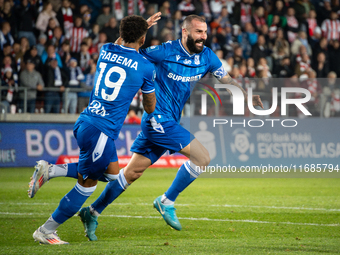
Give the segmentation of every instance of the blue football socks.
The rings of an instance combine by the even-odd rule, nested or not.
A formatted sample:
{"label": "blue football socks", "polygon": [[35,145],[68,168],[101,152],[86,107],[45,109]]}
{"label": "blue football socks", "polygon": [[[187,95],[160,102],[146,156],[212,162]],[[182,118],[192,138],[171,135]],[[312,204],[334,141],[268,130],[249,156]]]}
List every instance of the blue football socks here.
{"label": "blue football socks", "polygon": [[112,181],[107,184],[104,190],[98,198],[91,206],[94,210],[100,214],[106,207],[110,204],[123,192],[129,187],[129,185],[126,180],[124,174],[124,169],[121,169],[119,174],[118,177],[117,181]]}
{"label": "blue football socks", "polygon": [[77,181],[77,183],[73,189],[67,194],[62,198],[57,209],[53,212],[52,217],[56,222],[60,224],[64,223],[67,219],[71,218],[73,215],[77,213],[89,196],[93,193],[96,188],[96,186],[92,187],[85,187],[81,186]]}
{"label": "blue football socks", "polygon": [[185,162],[179,169],[175,178],[173,182],[169,188],[165,193],[166,198],[174,202],[179,194],[197,178],[201,172],[201,170],[189,160],[189,161]]}

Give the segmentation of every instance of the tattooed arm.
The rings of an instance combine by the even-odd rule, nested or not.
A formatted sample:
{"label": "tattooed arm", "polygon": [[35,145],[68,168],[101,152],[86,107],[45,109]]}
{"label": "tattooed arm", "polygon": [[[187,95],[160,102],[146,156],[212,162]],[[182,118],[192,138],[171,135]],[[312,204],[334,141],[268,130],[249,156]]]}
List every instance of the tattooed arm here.
{"label": "tattooed arm", "polygon": [[152,113],[155,109],[156,103],[156,99],[155,92],[151,92],[153,93],[144,94],[143,92],[143,105],[144,109],[148,114]]}
{"label": "tattooed arm", "polygon": [[[219,80],[222,84],[229,84],[233,85],[237,87],[243,92],[244,96],[245,102],[247,102],[247,93],[232,77],[228,74],[227,73],[224,77]],[[263,105],[259,95],[253,95],[252,98],[252,102],[254,106],[260,106],[263,110]],[[228,90],[229,93],[232,94],[231,91]]]}
{"label": "tattooed arm", "polygon": [[[245,101],[247,101],[247,93],[233,78],[228,74],[227,73],[224,77],[219,80],[222,84],[229,84],[233,85],[237,87],[242,91],[244,95]],[[231,95],[231,91],[228,90],[228,91]]]}

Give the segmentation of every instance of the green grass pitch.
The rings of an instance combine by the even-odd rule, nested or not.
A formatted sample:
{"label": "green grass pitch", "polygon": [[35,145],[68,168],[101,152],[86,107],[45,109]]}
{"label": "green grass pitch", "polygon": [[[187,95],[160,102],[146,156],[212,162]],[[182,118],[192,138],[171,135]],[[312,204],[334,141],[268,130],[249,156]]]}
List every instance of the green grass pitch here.
{"label": "green grass pitch", "polygon": [[[176,173],[177,169],[150,169],[100,215],[97,233],[99,241],[90,243],[84,235],[84,229],[78,217],[74,217],[59,227],[58,233],[62,240],[68,241],[71,245],[57,246],[40,245],[33,240],[32,234],[49,216],[57,206],[60,200],[75,184],[75,180],[68,178],[54,178],[42,188],[33,199],[28,199],[27,192],[29,178],[34,168],[1,168],[0,176],[0,254],[178,254],[340,254],[340,179],[235,179],[199,178],[179,196],[176,202],[177,213],[183,227],[183,231],[176,231],[167,226],[159,214],[152,206],[153,199],[163,193],[171,183]],[[86,202],[86,206],[95,200],[106,185],[100,182],[95,192]]]}

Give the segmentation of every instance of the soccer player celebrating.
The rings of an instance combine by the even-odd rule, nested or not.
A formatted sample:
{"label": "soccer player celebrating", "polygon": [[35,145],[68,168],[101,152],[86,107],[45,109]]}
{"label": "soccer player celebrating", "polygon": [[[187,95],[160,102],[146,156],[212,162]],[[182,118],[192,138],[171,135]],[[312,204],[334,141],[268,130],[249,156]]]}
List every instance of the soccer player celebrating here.
{"label": "soccer player celebrating", "polygon": [[[79,210],[88,197],[95,191],[98,179],[105,177],[110,180],[118,179],[118,181],[108,183],[107,190],[116,189],[117,184],[122,191],[129,185],[122,169],[119,173],[117,153],[115,143],[129,109],[131,101],[141,87],[143,94],[143,103],[145,111],[150,114],[155,110],[156,101],[154,83],[155,73],[154,66],[138,52],[140,47],[144,44],[148,25],[147,21],[139,16],[128,16],[121,20],[120,33],[122,40],[122,45],[109,43],[102,46],[99,57],[95,79],[95,85],[91,94],[90,104],[81,114],[74,126],[74,133],[80,149],[79,163],[67,165],[68,169],[73,168],[71,176],[77,175],[78,180],[74,188],[62,198],[58,207],[47,221],[34,232],[33,238],[43,244],[68,244],[61,240],[56,233],[56,229]],[[41,185],[54,174],[62,176],[64,170],[62,166],[45,167],[49,164],[41,159],[38,163],[30,184],[29,196],[33,197]],[[92,216],[87,208],[83,208],[80,212],[83,216]],[[94,233],[91,240],[96,240]]]}
{"label": "soccer player celebrating", "polygon": [[[208,48],[204,46],[207,36],[207,25],[204,18],[191,14],[184,19],[181,39],[174,41],[169,41],[159,46],[152,46],[139,52],[155,65],[156,75],[155,83],[157,102],[155,111],[151,114],[144,112],[141,125],[142,131],[135,140],[131,148],[134,153],[131,160],[123,170],[126,182],[125,186],[119,185],[108,185],[98,199],[88,208],[91,214],[97,217],[113,201],[132,183],[141,176],[146,169],[155,162],[168,150],[172,153],[179,152],[190,159],[181,166],[172,184],[165,193],[154,200],[154,206],[168,224],[176,230],[181,230],[181,225],[175,213],[174,203],[178,195],[198,177],[202,168],[208,166],[210,160],[209,153],[193,135],[179,124],[183,107],[189,97],[192,90],[192,82],[198,81],[208,72],[212,73],[221,83],[234,85],[241,89],[247,99],[247,93],[226,72],[217,56]],[[94,235],[97,224],[96,217],[88,217],[87,232]],[[253,105],[263,107],[261,100],[258,95],[253,95]]]}

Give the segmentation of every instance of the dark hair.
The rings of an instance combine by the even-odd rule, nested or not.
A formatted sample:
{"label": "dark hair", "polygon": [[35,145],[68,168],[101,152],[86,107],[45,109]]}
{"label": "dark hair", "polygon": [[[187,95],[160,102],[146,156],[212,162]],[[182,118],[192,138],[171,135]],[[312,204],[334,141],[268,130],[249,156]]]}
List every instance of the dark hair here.
{"label": "dark hair", "polygon": [[202,17],[203,16],[194,15],[190,15],[186,17],[183,22],[183,28],[186,25],[190,25],[193,20],[197,20],[204,23],[206,22],[206,20],[204,16]]}
{"label": "dark hair", "polygon": [[143,36],[145,35],[148,29],[148,25],[146,21],[143,17],[135,15],[131,15],[126,17],[121,20],[119,31],[120,31],[120,35],[125,43],[134,43]]}

